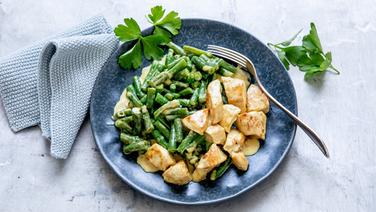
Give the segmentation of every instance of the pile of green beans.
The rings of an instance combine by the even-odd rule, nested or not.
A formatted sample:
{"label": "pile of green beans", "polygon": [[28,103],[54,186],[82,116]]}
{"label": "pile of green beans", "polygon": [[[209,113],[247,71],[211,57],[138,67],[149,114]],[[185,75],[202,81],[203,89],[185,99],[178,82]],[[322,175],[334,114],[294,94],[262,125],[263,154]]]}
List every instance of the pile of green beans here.
{"label": "pile of green beans", "polygon": [[[150,66],[149,70],[144,79],[137,76],[133,76],[133,82],[126,87],[126,95],[129,100],[129,104],[127,108],[114,114],[115,125],[120,131],[120,139],[123,144],[123,150],[124,154],[130,154],[134,152],[142,153],[146,151],[152,143],[156,142],[172,153],[179,154],[189,160],[188,155],[189,149],[189,157],[194,157],[198,158],[207,151],[211,143],[206,142],[204,136],[198,134],[183,128],[182,119],[205,107],[208,83],[217,77],[214,75],[231,76],[238,70],[234,66],[206,51],[190,46],[185,46],[181,47],[171,42],[167,44],[168,50],[167,54],[160,60],[154,60]],[[231,159],[221,166],[213,173],[211,178],[215,179],[221,176],[231,163]]]}

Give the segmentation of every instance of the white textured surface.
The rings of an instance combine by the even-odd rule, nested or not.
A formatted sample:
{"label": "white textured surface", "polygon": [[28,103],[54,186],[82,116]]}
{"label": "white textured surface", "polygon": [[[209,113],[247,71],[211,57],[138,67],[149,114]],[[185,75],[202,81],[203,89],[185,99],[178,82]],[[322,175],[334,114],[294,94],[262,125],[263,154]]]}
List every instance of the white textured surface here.
{"label": "white textured surface", "polygon": [[131,16],[140,21],[142,26],[147,26],[144,16],[150,6],[161,3],[169,9],[180,11],[181,17],[198,17],[214,19],[234,24],[252,33],[264,42],[279,41],[292,35],[300,28],[308,28],[310,20],[316,23],[325,50],[332,50],[334,63],[343,73],[339,76],[326,74],[324,81],[308,84],[303,79],[303,74],[294,69],[290,72],[297,92],[300,116],[314,127],[326,141],[331,153],[331,159],[327,161],[309,141],[302,131],[298,130],[294,145],[281,167],[264,183],[253,190],[233,200],[213,205],[196,207],[177,206],[156,201],[132,190],[115,176],[99,155],[94,144],[89,125],[86,121],[80,133],[74,148],[68,160],[58,161],[49,156],[49,143],[43,139],[39,130],[35,128],[13,134],[9,128],[2,106],[0,112],[0,211],[178,211],[329,211],[376,211],[376,156],[376,134],[374,128],[376,124],[376,72],[375,68],[376,24],[376,3],[372,0],[298,1],[288,0],[282,1],[214,0],[197,2],[178,0],[153,1],[99,0],[67,0],[63,2],[55,0],[0,0],[0,57],[7,54],[56,31],[68,28],[98,13],[103,13],[112,25],[119,23],[125,16]]}

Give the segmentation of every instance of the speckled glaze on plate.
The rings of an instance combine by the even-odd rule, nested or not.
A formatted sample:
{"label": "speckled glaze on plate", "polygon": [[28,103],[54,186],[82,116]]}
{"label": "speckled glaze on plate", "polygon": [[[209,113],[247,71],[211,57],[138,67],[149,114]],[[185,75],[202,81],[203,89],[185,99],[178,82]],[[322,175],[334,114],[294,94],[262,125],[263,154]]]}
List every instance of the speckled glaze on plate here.
{"label": "speckled glaze on plate", "polygon": [[[296,127],[292,120],[272,104],[268,116],[266,140],[256,155],[248,157],[250,166],[248,171],[243,173],[238,171],[233,167],[225,173],[223,177],[214,182],[192,183],[182,187],[171,185],[164,182],[160,173],[145,173],[137,163],[135,156],[124,156],[121,151],[121,144],[119,140],[119,133],[113,125],[112,115],[113,109],[123,90],[132,80],[133,75],[140,75],[141,69],[134,71],[124,71],[117,64],[117,57],[129,48],[129,43],[125,43],[110,57],[97,78],[92,95],[90,110],[90,118],[93,134],[97,145],[104,158],[121,179],[133,187],[145,194],[160,200],[180,204],[206,204],[225,200],[236,196],[252,188],[265,179],[277,168],[291,147],[295,135]],[[249,57],[253,62],[258,71],[261,80],[268,91],[278,100],[297,115],[297,104],[295,92],[292,82],[283,66],[272,52],[260,41],[248,33],[231,25],[215,21],[199,19],[183,19],[182,28],[179,35],[174,38],[174,42],[181,45],[186,44],[205,49],[209,43],[233,49]],[[150,61],[144,60],[142,67],[149,65]],[[147,29],[142,33],[146,34],[151,33],[151,29]]]}

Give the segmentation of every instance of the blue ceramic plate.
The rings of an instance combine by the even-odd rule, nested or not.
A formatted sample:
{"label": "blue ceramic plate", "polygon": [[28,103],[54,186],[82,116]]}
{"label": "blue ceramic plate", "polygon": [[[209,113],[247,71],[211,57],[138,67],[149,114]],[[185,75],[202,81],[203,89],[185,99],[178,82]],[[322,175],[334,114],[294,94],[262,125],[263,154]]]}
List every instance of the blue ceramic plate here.
{"label": "blue ceramic plate", "polygon": [[[182,187],[170,185],[165,183],[160,173],[145,173],[137,163],[135,156],[126,156],[122,154],[119,133],[114,127],[111,117],[113,109],[123,90],[132,80],[133,75],[140,75],[141,69],[134,71],[124,71],[117,65],[117,58],[129,48],[129,44],[125,43],[112,55],[98,76],[92,95],[90,111],[90,117],[93,134],[98,147],[104,158],[121,179],[136,189],[145,194],[160,200],[181,204],[202,204],[222,201],[238,195],[252,188],[265,179],[277,168],[289,150],[295,136],[296,126],[284,113],[273,105],[268,115],[266,140],[256,155],[248,157],[250,166],[247,172],[242,173],[233,168],[229,170],[219,179],[215,182],[191,183]],[[260,75],[260,79],[269,92],[284,105],[296,114],[297,110],[296,96],[292,82],[283,66],[272,52],[261,42],[250,34],[236,27],[223,23],[209,20],[195,19],[185,19],[182,24],[182,28],[179,35],[174,38],[174,42],[180,45],[186,44],[205,49],[209,43],[236,50],[247,56],[252,60]],[[144,60],[142,67],[149,65],[150,61]],[[147,29],[143,33],[150,33],[151,29]]]}

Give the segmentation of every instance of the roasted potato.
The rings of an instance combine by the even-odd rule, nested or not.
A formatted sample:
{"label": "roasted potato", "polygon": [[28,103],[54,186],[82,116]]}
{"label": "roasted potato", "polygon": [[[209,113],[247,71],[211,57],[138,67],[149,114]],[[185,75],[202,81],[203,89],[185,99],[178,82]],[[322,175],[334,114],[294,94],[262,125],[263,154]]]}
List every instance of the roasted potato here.
{"label": "roasted potato", "polygon": [[174,159],[166,149],[158,144],[155,143],[149,148],[145,154],[146,158],[159,170],[165,171],[168,167],[175,164],[176,163]]}
{"label": "roasted potato", "polygon": [[221,85],[219,80],[215,80],[211,82],[210,82],[207,88],[207,92],[206,105],[208,109],[209,107],[209,112],[210,116],[211,124],[215,124],[221,121],[223,113],[223,104],[221,92]]}
{"label": "roasted potato", "polygon": [[190,182],[192,178],[184,161],[182,160],[180,161],[174,165],[169,167],[162,175],[165,181],[170,183],[178,185],[182,185],[186,184]]}
{"label": "roasted potato", "polygon": [[256,136],[256,137],[261,139],[265,139],[266,127],[266,116],[263,112],[257,111],[250,111],[252,112],[243,113],[238,116],[236,123],[237,128],[245,135],[247,136],[251,135]]}
{"label": "roasted potato", "polygon": [[222,77],[222,80],[224,87],[227,99],[228,99],[228,103],[233,105],[237,107],[242,111],[240,112],[246,112],[246,86],[243,80],[233,78],[229,77]]}
{"label": "roasted potato", "polygon": [[189,116],[185,117],[182,121],[183,125],[187,128],[201,135],[203,135],[209,124],[209,111],[208,109],[204,109],[202,110],[196,111],[195,113]]}
{"label": "roasted potato", "polygon": [[261,111],[265,113],[268,113],[269,109],[269,101],[265,94],[263,93],[257,85],[251,84],[247,91],[247,111]]}
{"label": "roasted potato", "polygon": [[235,121],[236,121],[237,117],[241,110],[237,107],[233,105],[229,104],[225,104],[223,107],[223,117],[219,124],[224,128],[227,133],[230,132],[232,126]]}
{"label": "roasted potato", "polygon": [[192,177],[193,181],[198,182],[204,180],[209,172],[227,159],[227,156],[222,151],[216,144],[212,144],[209,149],[200,160],[197,165],[195,170],[192,175]]}
{"label": "roasted potato", "polygon": [[225,129],[221,126],[217,124],[218,125],[213,125],[208,127],[205,132],[205,137],[206,141],[213,143],[222,145],[225,143],[226,139],[226,134]]}

